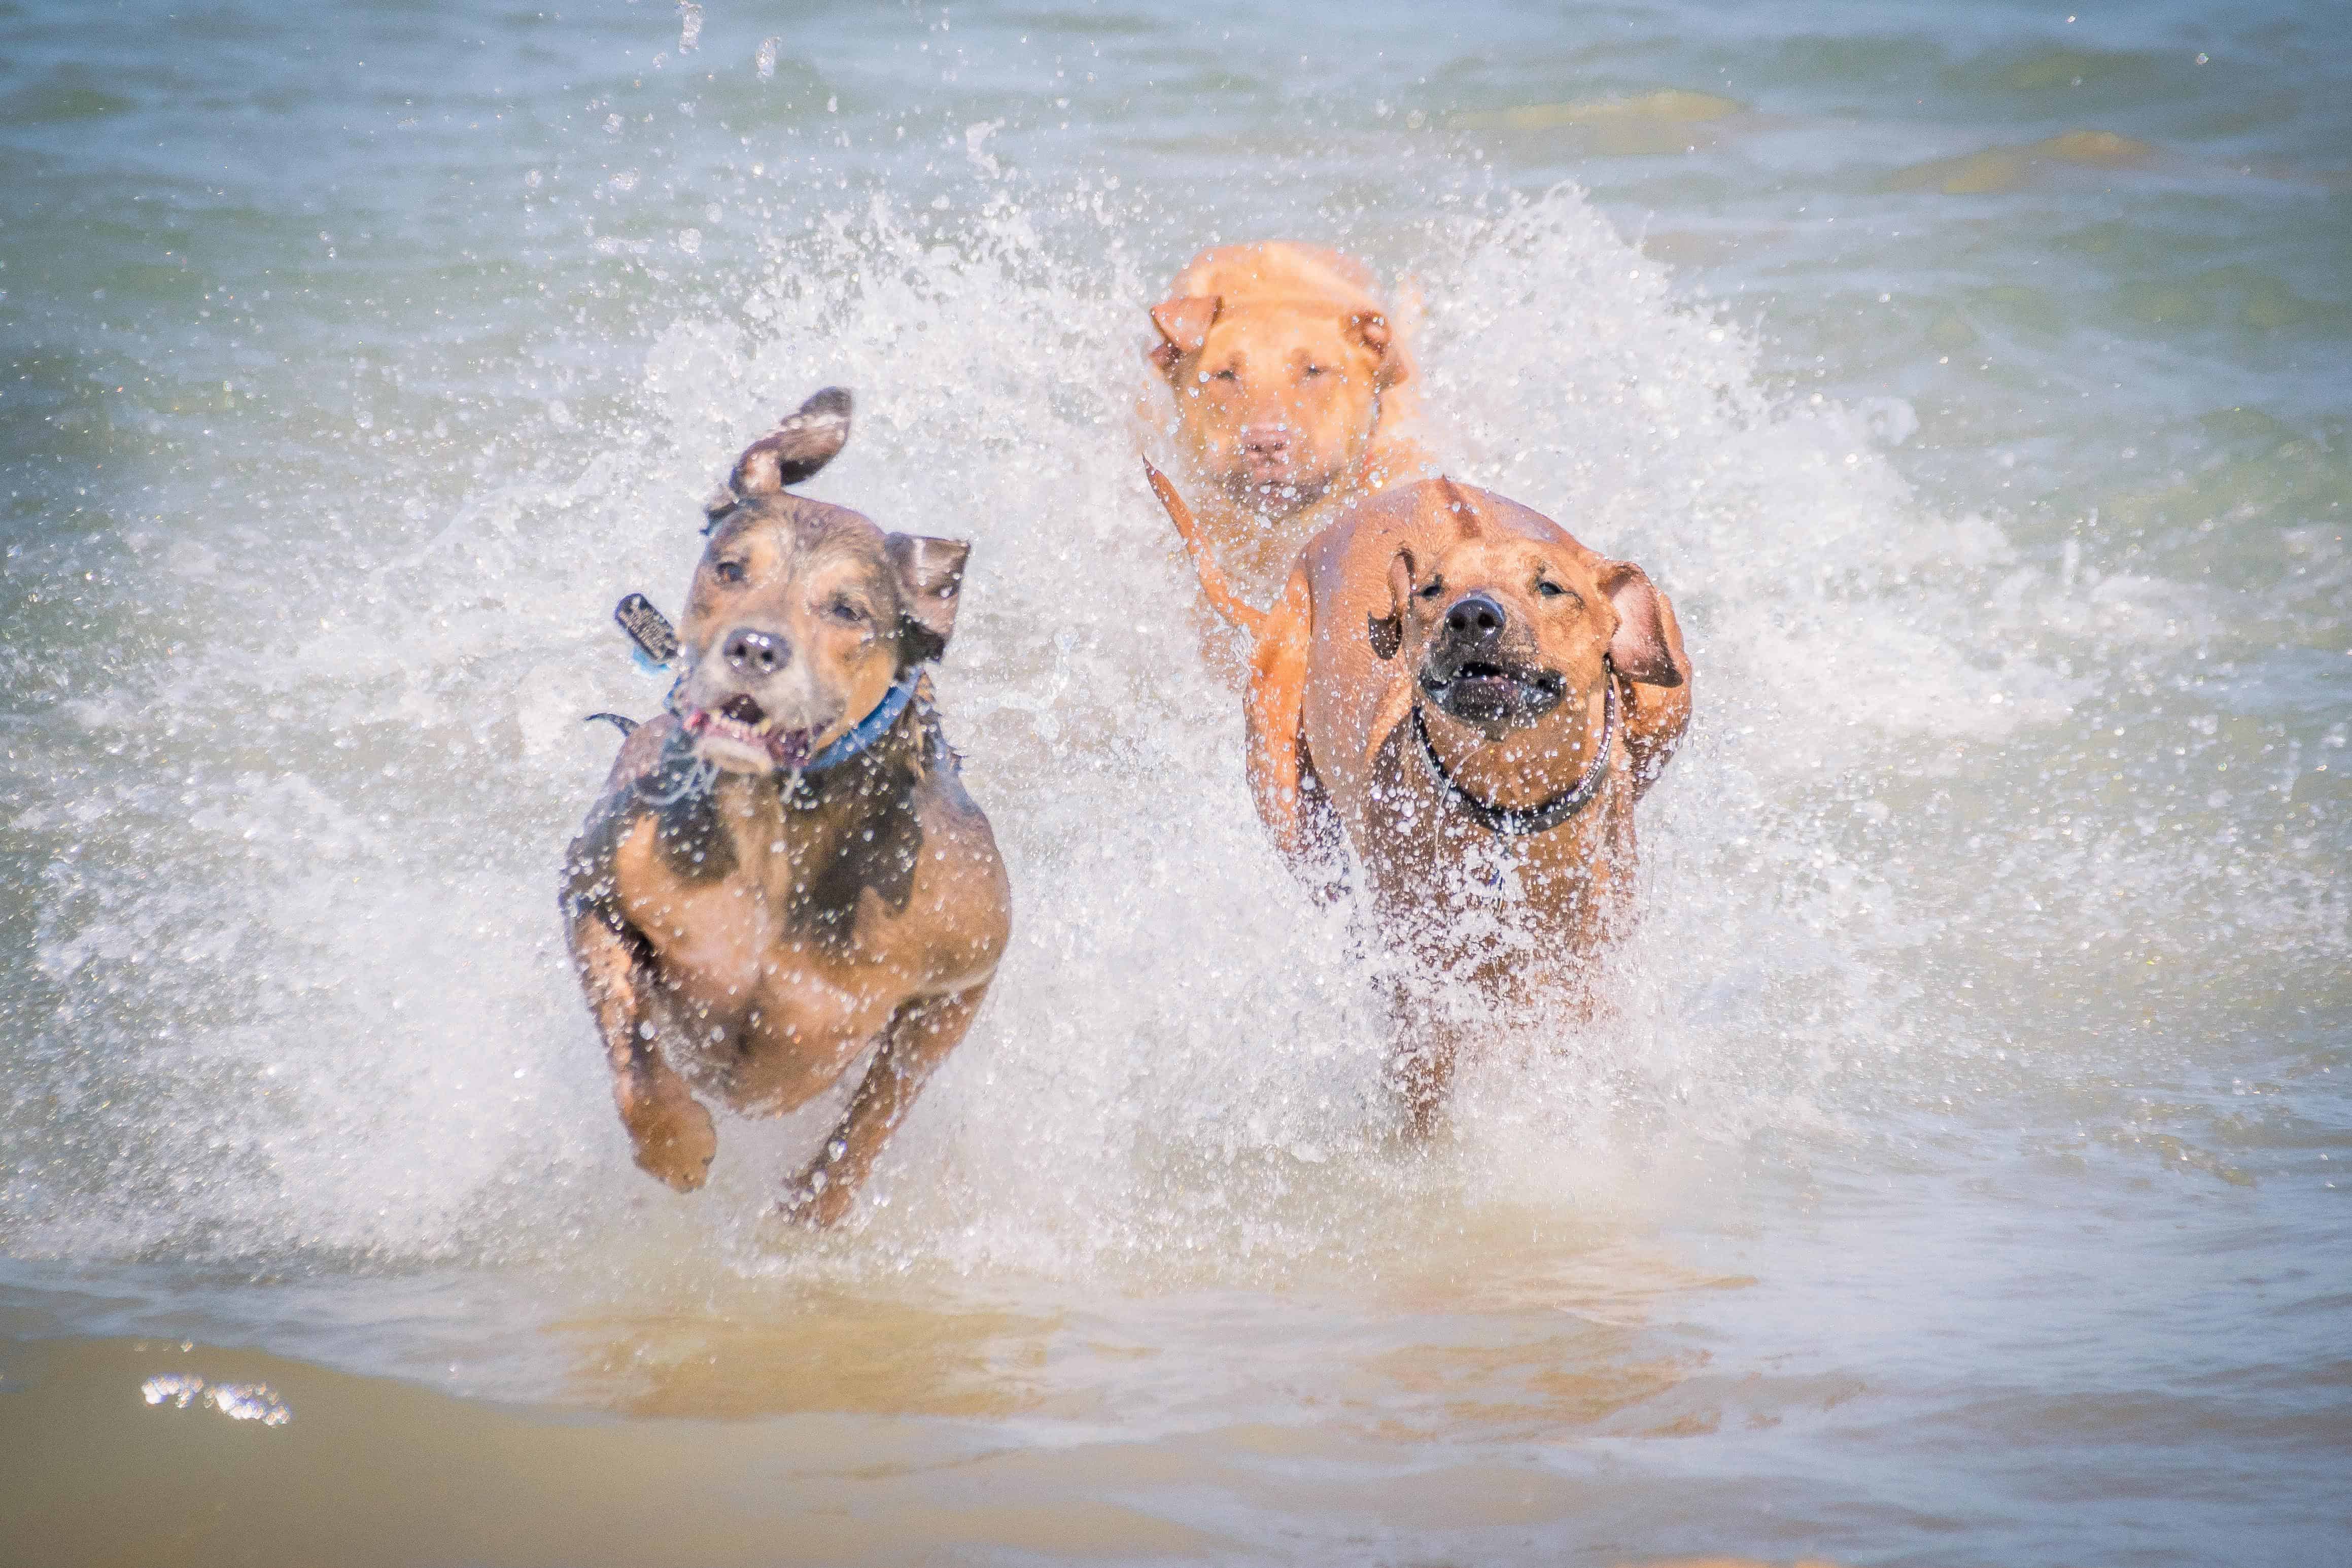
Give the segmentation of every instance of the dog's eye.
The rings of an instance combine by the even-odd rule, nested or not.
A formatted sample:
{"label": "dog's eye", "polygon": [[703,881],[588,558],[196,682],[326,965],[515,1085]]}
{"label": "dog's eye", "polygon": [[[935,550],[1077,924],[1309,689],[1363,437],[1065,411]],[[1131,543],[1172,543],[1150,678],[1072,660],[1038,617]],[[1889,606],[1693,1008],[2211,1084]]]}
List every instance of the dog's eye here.
{"label": "dog's eye", "polygon": [[1443,591],[1443,580],[1433,579],[1431,582],[1418,591],[1417,597],[1426,600],[1437,597]]}
{"label": "dog's eye", "polygon": [[1539,580],[1537,585],[1537,591],[1542,597],[1552,598],[1563,595],[1567,591],[1559,585],[1549,580]]}
{"label": "dog's eye", "polygon": [[862,622],[866,619],[864,611],[855,603],[842,599],[834,602],[829,608],[829,613],[836,620],[852,625]]}
{"label": "dog's eye", "polygon": [[713,563],[713,574],[719,581],[731,585],[740,584],[747,579],[747,571],[742,562],[730,559],[722,559]]}
{"label": "dog's eye", "polygon": [[1213,379],[1220,381],[1231,382],[1237,382],[1240,378],[1236,370],[1230,368],[1225,368],[1213,372]]}
{"label": "dog's eye", "polygon": [[1327,373],[1328,368],[1319,365],[1310,364],[1304,368],[1303,375],[1307,378],[1313,378],[1319,377]]}

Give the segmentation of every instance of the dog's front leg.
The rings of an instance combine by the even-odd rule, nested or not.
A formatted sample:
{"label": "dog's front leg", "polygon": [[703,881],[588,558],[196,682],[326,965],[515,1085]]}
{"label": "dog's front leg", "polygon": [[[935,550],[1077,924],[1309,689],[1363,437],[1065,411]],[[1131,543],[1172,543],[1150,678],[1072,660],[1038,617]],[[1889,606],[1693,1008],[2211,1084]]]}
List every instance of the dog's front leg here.
{"label": "dog's front leg", "polygon": [[1423,953],[1404,974],[1391,977],[1390,993],[1391,1035],[1387,1077],[1404,1111],[1404,1131],[1410,1141],[1427,1142],[1439,1131],[1454,1081],[1460,1040],[1456,1026],[1433,989],[1447,983],[1444,959]]}
{"label": "dog's front leg", "polygon": [[615,1104],[632,1141],[635,1164],[677,1191],[687,1193],[703,1186],[717,1147],[714,1121],[655,1045],[654,977],[634,932],[609,922],[602,911],[590,909],[574,915],[570,933],[574,962],[608,1054]]}
{"label": "dog's front leg", "polygon": [[1391,1064],[1391,1078],[1404,1105],[1407,1133],[1416,1140],[1428,1140],[1436,1131],[1453,1085],[1456,1058],[1456,1043],[1449,1030],[1425,1023],[1398,1041]]}
{"label": "dog's front leg", "polygon": [[787,1184],[781,1211],[803,1222],[824,1228],[845,1218],[887,1139],[909,1109],[928,1077],[963,1038],[987,988],[985,981],[959,993],[908,1002],[897,1010],[886,1030],[882,1043],[842,1118],[815,1158]]}
{"label": "dog's front leg", "polygon": [[1313,770],[1304,735],[1303,720],[1311,624],[1311,592],[1304,567],[1295,570],[1279,601],[1265,618],[1254,650],[1244,711],[1246,735],[1245,770],[1256,809],[1285,864],[1319,894],[1328,895],[1328,860],[1337,849],[1337,817]]}

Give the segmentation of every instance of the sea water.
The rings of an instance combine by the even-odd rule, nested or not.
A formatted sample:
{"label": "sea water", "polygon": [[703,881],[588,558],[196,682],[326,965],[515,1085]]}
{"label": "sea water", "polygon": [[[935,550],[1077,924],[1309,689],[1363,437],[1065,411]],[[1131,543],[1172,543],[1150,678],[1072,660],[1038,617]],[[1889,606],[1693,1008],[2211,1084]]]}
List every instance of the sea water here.
{"label": "sea water", "polygon": [[[2318,1564],[2352,1556],[2352,55],[2340,6],[2281,0],[2223,7],[962,5],[17,4],[0,5],[0,1558],[26,1563],[1614,1563],[1705,1552],[1877,1563]],[[1134,460],[1149,306],[1199,246],[1280,235],[1340,245],[1417,297],[1431,440],[1451,473],[1534,505],[1673,593],[1699,672],[1693,737],[1641,812],[1643,925],[1607,962],[1596,1020],[1503,1019],[1432,1147],[1399,1137],[1377,961],[1286,881],[1247,804],[1236,699],[1199,664],[1188,571]],[[710,1187],[680,1199],[634,1170],[555,917],[555,870],[614,747],[583,714],[658,706],[607,616],[633,589],[674,611],[698,549],[698,501],[743,444],[828,382],[856,389],[856,432],[808,492],[975,549],[940,701],[1013,877],[1014,941],[978,1022],[890,1145],[850,1224],[814,1238],[761,1218],[840,1105],[722,1125]]]}

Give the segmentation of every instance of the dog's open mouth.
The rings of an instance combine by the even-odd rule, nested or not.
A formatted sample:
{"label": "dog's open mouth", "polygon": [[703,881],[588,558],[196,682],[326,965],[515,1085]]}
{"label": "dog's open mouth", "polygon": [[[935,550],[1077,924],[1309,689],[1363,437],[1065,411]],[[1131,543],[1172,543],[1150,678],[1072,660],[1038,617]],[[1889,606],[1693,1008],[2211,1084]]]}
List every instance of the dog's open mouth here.
{"label": "dog's open mouth", "polygon": [[806,728],[781,729],[756,700],[744,694],[729,698],[715,709],[692,709],[682,721],[686,733],[698,741],[718,740],[766,756],[775,768],[789,771],[804,768],[811,755],[814,732]]}
{"label": "dog's open mouth", "polygon": [[1467,660],[1444,675],[1425,669],[1420,680],[1423,690],[1440,710],[1454,717],[1475,723],[1531,720],[1553,709],[1564,695],[1566,681],[1558,672],[1514,670],[1487,661]]}

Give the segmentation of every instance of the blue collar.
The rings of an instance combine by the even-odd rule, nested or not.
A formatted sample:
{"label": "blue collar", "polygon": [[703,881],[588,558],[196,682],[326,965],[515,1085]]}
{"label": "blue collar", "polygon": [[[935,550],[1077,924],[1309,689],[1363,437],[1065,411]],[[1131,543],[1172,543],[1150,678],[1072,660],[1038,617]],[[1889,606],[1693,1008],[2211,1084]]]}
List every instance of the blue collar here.
{"label": "blue collar", "polygon": [[920,675],[919,666],[899,677],[875,709],[845,734],[811,757],[800,771],[804,777],[818,775],[866,751],[893,727],[912,699]]}

